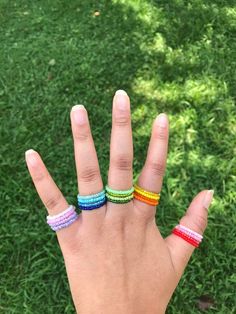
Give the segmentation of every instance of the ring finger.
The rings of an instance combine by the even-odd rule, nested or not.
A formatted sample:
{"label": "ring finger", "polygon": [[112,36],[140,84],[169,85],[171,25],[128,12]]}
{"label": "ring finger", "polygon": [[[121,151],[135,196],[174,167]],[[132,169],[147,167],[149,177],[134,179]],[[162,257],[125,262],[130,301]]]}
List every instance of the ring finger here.
{"label": "ring finger", "polygon": [[[160,193],[162,185],[164,173],[165,172],[168,146],[169,128],[167,115],[163,113],[158,115],[153,124],[151,137],[148,149],[147,156],[144,166],[138,179],[138,185],[145,190],[156,193]],[[149,205],[139,200],[135,199],[135,204],[138,209],[140,209],[146,213],[148,217],[153,218],[155,215],[156,206]]]}

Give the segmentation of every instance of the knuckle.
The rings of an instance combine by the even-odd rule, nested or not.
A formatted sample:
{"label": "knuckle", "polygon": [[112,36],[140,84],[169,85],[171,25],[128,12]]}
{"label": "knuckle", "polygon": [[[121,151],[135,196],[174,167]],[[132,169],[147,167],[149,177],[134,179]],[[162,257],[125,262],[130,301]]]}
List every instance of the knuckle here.
{"label": "knuckle", "polygon": [[59,192],[58,194],[56,194],[53,196],[48,198],[45,202],[46,207],[50,209],[54,209],[54,208],[58,207],[59,204],[62,198],[62,196]]}
{"label": "knuckle", "polygon": [[190,221],[191,219],[191,224],[196,232],[201,232],[199,233],[203,234],[206,228],[208,223],[207,221],[207,217],[206,217],[203,215],[198,215],[190,216],[187,212],[186,215],[181,219],[180,223],[186,224],[184,222]]}
{"label": "knuckle", "polygon": [[166,127],[161,127],[159,126],[154,134],[154,137],[159,140],[165,140],[163,141],[167,140],[168,136],[167,129]]}
{"label": "knuckle", "polygon": [[78,255],[79,251],[80,253],[81,246],[80,241],[81,243],[81,239],[77,239],[76,243],[75,241],[69,241],[64,245],[63,249],[67,256],[74,256]]}
{"label": "knuckle", "polygon": [[154,161],[150,161],[149,166],[154,175],[163,177],[164,176],[165,168],[165,164],[158,162]]}
{"label": "knuckle", "polygon": [[75,140],[80,141],[85,141],[89,138],[89,134],[88,130],[77,130],[74,134],[74,136]]}
{"label": "knuckle", "polygon": [[80,176],[80,180],[83,182],[88,182],[95,181],[97,180],[99,176],[99,172],[98,168],[90,167],[85,168],[81,173]]}
{"label": "knuckle", "polygon": [[[135,204],[134,209],[139,223],[144,224],[150,223],[154,220],[155,220],[156,207],[150,208],[150,210],[146,210],[146,206],[138,205],[140,204]],[[139,202],[134,202],[137,203]]]}
{"label": "knuckle", "polygon": [[[66,258],[70,259],[69,260],[69,261],[73,261],[74,257],[81,253],[82,251],[87,249],[86,245],[88,242],[84,234],[80,232],[79,231],[78,234],[75,234],[72,240],[71,237],[64,237],[63,240],[63,251],[65,254]],[[81,223],[81,214],[78,214],[79,218],[78,217],[78,222]]]}
{"label": "knuckle", "polygon": [[196,229],[200,231],[202,233],[203,233],[207,226],[207,218],[205,216],[201,215],[198,215],[194,218],[193,223],[196,227]]}
{"label": "knuckle", "polygon": [[129,122],[129,117],[124,115],[122,116],[118,116],[114,118],[114,124],[119,127],[128,126]]}
{"label": "knuckle", "polygon": [[38,171],[38,173],[34,175],[33,179],[35,183],[38,183],[47,178],[47,174],[45,174],[45,173],[40,171],[39,173]]}
{"label": "knuckle", "polygon": [[121,155],[119,156],[118,156],[112,160],[112,163],[117,170],[125,171],[129,171],[132,170],[132,158],[130,156],[126,155]]}
{"label": "knuckle", "polygon": [[125,229],[127,222],[127,221],[124,216],[125,215],[119,215],[114,217],[113,215],[108,215],[104,225],[105,229],[104,231],[109,233],[111,237],[117,237],[117,235],[121,236],[124,235]]}

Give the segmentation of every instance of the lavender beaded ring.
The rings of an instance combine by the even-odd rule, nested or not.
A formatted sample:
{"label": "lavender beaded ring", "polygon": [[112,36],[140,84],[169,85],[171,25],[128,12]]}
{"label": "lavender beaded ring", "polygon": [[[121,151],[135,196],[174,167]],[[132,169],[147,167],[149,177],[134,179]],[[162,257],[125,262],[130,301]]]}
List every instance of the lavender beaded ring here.
{"label": "lavender beaded ring", "polygon": [[80,195],[79,193],[77,197],[78,201],[78,206],[80,210],[90,210],[97,209],[101,207],[105,204],[107,200],[106,198],[105,191],[103,190],[100,192],[95,194],[89,195]]}
{"label": "lavender beaded ring", "polygon": [[75,206],[71,205],[67,208],[67,209],[60,213],[56,215],[48,215],[47,218],[47,222],[53,231],[57,231],[61,229],[69,226],[78,219],[78,215],[76,211],[75,210]]}

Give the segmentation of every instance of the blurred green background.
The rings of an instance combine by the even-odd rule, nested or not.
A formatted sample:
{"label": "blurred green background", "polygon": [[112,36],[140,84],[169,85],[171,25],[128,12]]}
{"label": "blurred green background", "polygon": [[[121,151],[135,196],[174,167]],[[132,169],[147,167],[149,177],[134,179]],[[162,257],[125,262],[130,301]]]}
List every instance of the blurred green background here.
{"label": "blurred green background", "polygon": [[45,223],[46,211],[35,190],[25,164],[24,152],[31,147],[39,152],[56,182],[69,202],[76,204],[77,187],[69,113],[74,104],[83,103],[88,111],[103,177],[105,183],[108,166],[112,97],[117,89],[126,89],[131,99],[135,158],[134,163],[134,176],[138,175],[144,162],[152,123],[158,113],[166,111],[170,120],[170,138],[168,162],[157,223],[165,237],[183,214],[194,195],[203,189],[215,189],[214,201],[209,210],[209,223],[201,249],[196,250],[169,305],[167,313],[200,313],[206,298],[211,306],[207,313],[236,313],[235,285],[236,245],[235,185],[236,171],[235,137],[236,129],[236,5],[235,0],[214,1],[202,0],[140,1],[136,0],[90,1],[61,0],[19,1],[0,0],[0,122],[1,146],[0,167],[0,313],[74,313],[62,257],[55,235]]}

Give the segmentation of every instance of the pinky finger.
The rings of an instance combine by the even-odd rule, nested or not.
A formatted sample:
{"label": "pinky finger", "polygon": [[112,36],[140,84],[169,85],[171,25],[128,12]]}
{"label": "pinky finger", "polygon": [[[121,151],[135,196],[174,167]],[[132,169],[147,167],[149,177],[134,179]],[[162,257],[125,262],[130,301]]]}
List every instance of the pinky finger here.
{"label": "pinky finger", "polygon": [[[41,200],[47,209],[49,215],[54,215],[58,214],[63,211],[69,207],[69,205],[59,188],[57,186],[49,173],[40,156],[36,151],[31,149],[25,152],[26,163],[36,189]],[[78,220],[68,228],[62,229],[57,233],[64,236],[65,234],[69,235],[70,233],[75,231],[76,226],[78,222]]]}
{"label": "pinky finger", "polygon": [[[190,205],[185,215],[180,219],[180,224],[202,235],[207,227],[208,207],[209,207],[213,197],[213,190],[204,190],[197,195],[193,200]],[[179,278],[182,274],[194,250],[194,246],[172,233],[165,239],[169,249],[173,263],[173,265]]]}

